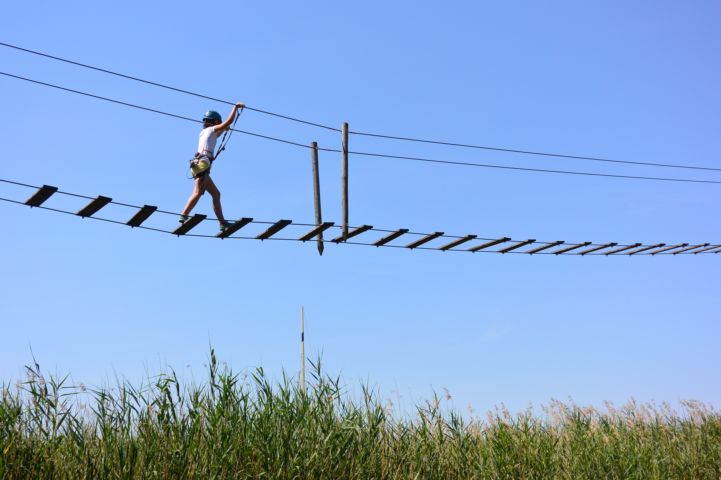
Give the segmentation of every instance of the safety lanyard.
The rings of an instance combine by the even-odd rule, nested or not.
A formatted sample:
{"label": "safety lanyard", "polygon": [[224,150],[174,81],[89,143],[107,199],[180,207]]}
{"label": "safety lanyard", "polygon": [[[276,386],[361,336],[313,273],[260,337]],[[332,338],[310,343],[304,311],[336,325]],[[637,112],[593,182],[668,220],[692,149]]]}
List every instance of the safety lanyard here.
{"label": "safety lanyard", "polygon": [[240,111],[236,116],[234,121],[232,125],[229,129],[225,131],[221,139],[221,143],[216,153],[213,158],[217,160],[218,156],[224,151],[229,140],[232,135],[232,133],[237,122],[243,111],[242,107]]}

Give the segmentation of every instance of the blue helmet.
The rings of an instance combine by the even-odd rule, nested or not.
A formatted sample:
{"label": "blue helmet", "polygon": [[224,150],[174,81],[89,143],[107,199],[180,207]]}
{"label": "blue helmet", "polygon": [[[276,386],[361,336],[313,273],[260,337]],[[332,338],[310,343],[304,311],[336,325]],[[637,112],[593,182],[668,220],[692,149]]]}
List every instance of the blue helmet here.
{"label": "blue helmet", "polygon": [[217,112],[213,110],[209,110],[204,114],[203,119],[203,121],[206,122],[221,123],[222,119],[221,115]]}

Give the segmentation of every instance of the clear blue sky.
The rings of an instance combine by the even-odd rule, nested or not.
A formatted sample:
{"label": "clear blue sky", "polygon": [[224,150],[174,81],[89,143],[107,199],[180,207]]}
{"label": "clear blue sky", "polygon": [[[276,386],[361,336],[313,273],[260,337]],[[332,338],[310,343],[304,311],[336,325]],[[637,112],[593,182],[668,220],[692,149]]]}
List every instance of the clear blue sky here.
{"label": "clear blue sky", "polygon": [[[362,380],[407,406],[446,388],[453,395],[452,408],[484,410],[502,402],[514,410],[568,396],[581,403],[693,399],[719,404],[721,255],[634,257],[567,257],[446,253],[329,245],[321,258],[312,244],[179,238],[3,203],[0,245],[4,253],[0,281],[0,380],[14,380],[31,359],[30,348],[47,371],[72,374],[74,380],[97,385],[117,375],[137,380],[165,365],[199,376],[211,342],[221,358],[239,370],[261,365],[277,379],[283,368],[295,374],[299,363],[299,310],[305,305],[308,356],[322,355],[329,372],[340,374],[352,392]],[[0,23],[2,41],[264,109],[337,126],[348,120],[351,129],[506,147],[655,162],[718,167],[721,145],[720,3],[712,1],[512,2],[214,2],[40,2],[6,4]],[[653,182],[516,172],[350,157],[350,223],[461,235],[625,243],[721,243],[718,215],[721,185]],[[198,125],[1,77],[3,157],[1,178],[180,211],[192,187],[184,169],[197,144]],[[313,222],[310,158],[307,150],[236,133],[214,170],[228,217]],[[227,106],[0,48],[0,70],[199,119],[208,107],[227,115]],[[445,148],[351,137],[351,149],[540,168],[721,180],[719,172],[648,168]],[[246,111],[238,128],[339,149],[340,135]],[[320,154],[324,219],[340,222],[340,160],[337,154]],[[24,200],[32,191],[0,184],[0,196]],[[55,198],[47,205],[78,209],[82,200]],[[212,215],[209,198],[203,197],[196,211]],[[128,211],[108,209],[124,218]]]}

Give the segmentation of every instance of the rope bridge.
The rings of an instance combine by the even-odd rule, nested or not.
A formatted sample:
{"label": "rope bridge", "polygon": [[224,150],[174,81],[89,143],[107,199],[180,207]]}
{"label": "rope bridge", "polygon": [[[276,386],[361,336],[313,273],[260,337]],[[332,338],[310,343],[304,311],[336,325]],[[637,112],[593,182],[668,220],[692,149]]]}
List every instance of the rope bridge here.
{"label": "rope bridge", "polygon": [[[291,220],[262,221],[247,217],[239,218],[228,228],[216,234],[195,233],[203,222],[217,220],[202,214],[196,214],[175,229],[150,227],[143,224],[153,215],[172,216],[175,223],[179,213],[160,210],[155,206],[149,205],[138,206],[114,201],[110,197],[99,195],[95,197],[60,191],[57,187],[46,185],[39,187],[0,178],[0,182],[35,190],[26,201],[0,197],[2,201],[111,223],[178,236],[224,239],[272,240],[306,242],[310,240],[319,241],[323,244],[348,244],[392,248],[479,253],[543,255],[603,255],[607,256],[628,255],[689,255],[721,253],[721,244],[668,244],[664,243],[648,244],[639,243],[621,244],[616,242],[598,243],[591,242],[539,241],[535,239],[486,238],[473,234],[460,236],[448,235],[441,231],[429,233],[413,232],[406,228],[392,230],[376,228],[370,225],[350,227],[345,240],[340,227],[333,222],[323,222],[319,224],[295,223]],[[90,201],[77,211],[51,207],[46,204],[56,194],[85,199]],[[95,215],[108,205],[114,205],[132,210],[131,215],[121,220],[102,217]],[[328,240],[322,238],[323,232],[338,230],[338,235]],[[301,229],[300,234],[288,235],[289,231]],[[278,235],[282,230],[287,236]]]}

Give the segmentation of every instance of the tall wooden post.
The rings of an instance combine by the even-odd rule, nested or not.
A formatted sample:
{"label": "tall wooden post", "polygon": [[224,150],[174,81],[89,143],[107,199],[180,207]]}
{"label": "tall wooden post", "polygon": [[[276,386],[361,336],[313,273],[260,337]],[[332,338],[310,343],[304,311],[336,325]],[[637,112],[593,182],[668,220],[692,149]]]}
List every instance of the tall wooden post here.
{"label": "tall wooden post", "polygon": [[347,241],[348,229],[348,123],[344,121],[342,128],[342,218],[342,227],[343,241]]}
{"label": "tall wooden post", "polygon": [[[313,185],[314,191],[314,205],[316,226],[320,226],[322,223],[321,200],[320,193],[319,168],[318,163],[318,147],[317,142],[312,142],[311,146],[312,162]],[[317,248],[320,255],[322,256],[324,249],[323,234],[321,231],[317,237]]]}
{"label": "tall wooden post", "polygon": [[302,305],[301,310],[301,387],[302,391],[305,391],[305,365],[304,342],[304,308]]}

